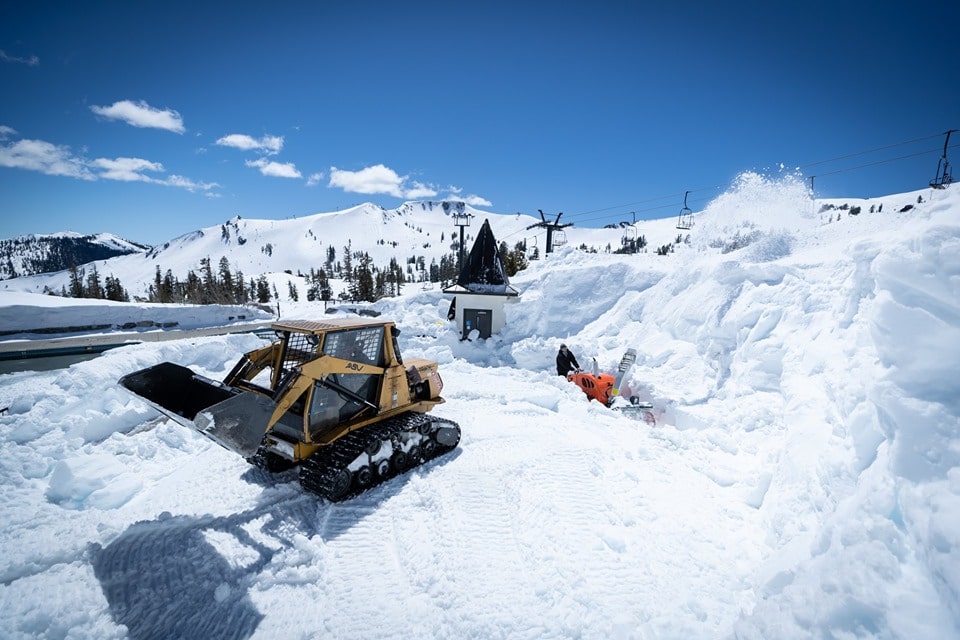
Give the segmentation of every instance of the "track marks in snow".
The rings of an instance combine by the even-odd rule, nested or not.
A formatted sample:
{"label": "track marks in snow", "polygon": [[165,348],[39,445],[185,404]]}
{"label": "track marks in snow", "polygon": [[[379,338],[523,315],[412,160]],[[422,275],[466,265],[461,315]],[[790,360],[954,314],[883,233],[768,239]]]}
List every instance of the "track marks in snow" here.
{"label": "track marks in snow", "polygon": [[[206,526],[216,526],[214,522],[185,517],[172,517],[168,519],[133,525],[106,547],[96,546],[91,552],[91,561],[115,621],[129,628],[131,637],[172,637],[247,638],[252,635],[263,616],[252,604],[247,595],[243,576],[259,567],[243,568],[232,567],[203,534]],[[267,562],[263,557],[257,565],[261,566]]]}

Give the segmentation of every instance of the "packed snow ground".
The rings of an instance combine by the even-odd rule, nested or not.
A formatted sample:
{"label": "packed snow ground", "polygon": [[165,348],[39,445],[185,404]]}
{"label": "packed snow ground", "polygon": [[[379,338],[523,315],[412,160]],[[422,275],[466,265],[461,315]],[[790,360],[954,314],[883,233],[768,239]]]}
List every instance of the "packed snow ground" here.
{"label": "packed snow ground", "polygon": [[[460,424],[464,435],[457,451],[347,502],[333,505],[300,490],[295,471],[272,476],[156,413],[118,387],[119,376],[167,359],[212,377],[223,377],[242,352],[263,344],[255,335],[240,335],[127,346],[59,371],[0,376],[0,472],[4,488],[0,501],[0,630],[14,638],[367,638],[960,638],[960,245],[960,188],[890,196],[882,212],[820,213],[798,180],[769,181],[749,175],[700,214],[688,241],[668,256],[588,254],[566,249],[534,264],[511,282],[522,291],[503,334],[486,341],[460,342],[445,317],[449,299],[433,290],[378,302],[382,314],[399,322],[402,353],[439,361],[447,402],[434,411]],[[561,340],[570,345],[582,364],[612,371],[627,346],[641,353],[626,390],[654,403],[658,422],[652,427],[602,408],[553,372],[553,358]],[[323,308],[288,302],[284,317],[315,317]]]}

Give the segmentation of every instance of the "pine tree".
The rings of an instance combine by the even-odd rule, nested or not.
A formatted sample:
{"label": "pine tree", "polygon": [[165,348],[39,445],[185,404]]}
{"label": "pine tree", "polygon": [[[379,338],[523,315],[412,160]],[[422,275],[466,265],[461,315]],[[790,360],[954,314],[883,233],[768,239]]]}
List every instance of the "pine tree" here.
{"label": "pine tree", "polygon": [[244,276],[241,270],[236,271],[234,290],[233,292],[234,302],[238,304],[246,304],[249,300],[246,289],[244,285]]}
{"label": "pine tree", "polygon": [[218,298],[221,303],[230,303],[235,301],[234,290],[234,277],[230,270],[229,260],[224,255],[220,260],[218,268],[218,273],[219,279],[218,286]]}
{"label": "pine tree", "polygon": [[385,295],[392,296],[399,296],[401,293],[401,286],[405,281],[404,273],[395,257],[391,257],[388,269],[385,275],[385,284],[388,285]]}
{"label": "pine tree", "polygon": [[311,267],[309,275],[307,277],[308,287],[307,285],[306,297],[307,301],[313,302],[319,299],[319,286],[317,272]]}
{"label": "pine tree", "polygon": [[353,283],[354,277],[352,259],[352,242],[348,239],[348,245],[344,248],[343,269],[343,278],[348,283]]}
{"label": "pine tree", "polygon": [[391,288],[388,284],[386,274],[378,270],[374,270],[374,290],[378,299],[387,296],[391,296]]}
{"label": "pine tree", "polygon": [[155,268],[155,273],[154,282],[149,293],[149,300],[153,302],[164,302],[161,298],[161,291],[162,279],[160,265],[156,263]]}
{"label": "pine tree", "polygon": [[500,254],[504,269],[508,277],[512,277],[517,273],[527,268],[528,264],[525,252],[525,243],[521,241],[516,244],[513,250],[507,250],[507,246],[505,242],[501,243],[500,250]]}
{"label": "pine tree", "polygon": [[79,270],[76,265],[71,265],[69,269],[69,288],[70,296],[76,298],[80,298],[84,297],[83,272]]}
{"label": "pine tree", "polygon": [[103,287],[100,280],[100,277],[95,264],[91,264],[91,271],[87,278],[87,285],[83,297],[99,299],[104,299]]}
{"label": "pine tree", "polygon": [[[191,269],[187,274],[187,282],[182,293],[173,295],[180,302],[190,302],[194,304],[203,304],[203,282],[197,274]],[[176,280],[171,285],[175,290],[176,286]]]}
{"label": "pine tree", "polygon": [[206,257],[200,260],[202,288],[200,304],[207,304],[216,302],[216,282],[213,273],[210,258]]}
{"label": "pine tree", "polygon": [[360,253],[359,262],[355,274],[355,278],[352,289],[352,296],[354,300],[363,301],[374,301],[378,299],[375,290],[373,272],[371,268],[372,260],[366,252]]}
{"label": "pine tree", "polygon": [[318,282],[320,295],[320,299],[325,302],[327,302],[333,299],[333,294],[327,273],[321,269],[318,274]]}
{"label": "pine tree", "polygon": [[269,303],[271,299],[271,295],[269,283],[264,275],[260,275],[256,283],[256,298],[259,303]]}
{"label": "pine tree", "polygon": [[115,278],[111,275],[105,278],[105,295],[108,300],[123,302],[129,302],[129,296],[120,283],[119,279]]}

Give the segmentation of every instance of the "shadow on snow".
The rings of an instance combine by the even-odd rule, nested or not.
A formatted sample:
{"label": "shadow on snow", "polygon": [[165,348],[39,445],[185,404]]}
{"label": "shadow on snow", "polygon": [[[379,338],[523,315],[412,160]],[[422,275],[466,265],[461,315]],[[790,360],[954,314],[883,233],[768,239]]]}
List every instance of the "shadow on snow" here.
{"label": "shadow on snow", "polygon": [[[297,477],[293,471],[275,474],[252,468],[242,479],[265,488],[259,505],[247,511],[227,516],[175,516],[165,512],[153,520],[134,523],[107,546],[92,544],[88,555],[115,622],[127,627],[130,638],[204,638],[208,640],[251,638],[264,616],[255,607],[247,592],[277,553],[293,547],[294,535],[332,540],[344,534],[398,493],[414,473],[429,472],[430,468],[458,457],[459,449],[394,478],[346,502],[335,505],[290,484]],[[233,552],[232,559],[219,552],[217,547],[226,544]],[[270,547],[261,541],[270,538]],[[249,531],[258,531],[256,539]],[[264,524],[250,524],[262,519]]]}

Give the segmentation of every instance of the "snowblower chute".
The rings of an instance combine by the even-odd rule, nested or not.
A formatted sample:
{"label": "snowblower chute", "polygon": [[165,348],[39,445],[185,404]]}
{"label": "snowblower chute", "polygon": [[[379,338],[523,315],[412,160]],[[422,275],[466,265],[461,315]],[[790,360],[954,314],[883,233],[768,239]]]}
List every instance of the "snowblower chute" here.
{"label": "snowblower chute", "polygon": [[180,424],[192,428],[260,467],[279,472],[300,463],[300,481],[304,487],[334,501],[345,499],[413,467],[453,450],[460,441],[460,428],[456,423],[426,414],[444,401],[440,394],[443,385],[435,362],[420,359],[402,360],[396,338],[399,332],[391,321],[360,319],[322,321],[287,321],[273,324],[277,339],[268,346],[245,353],[222,382],[210,380],[181,365],[166,362],[123,376],[119,384]]}

